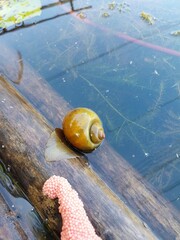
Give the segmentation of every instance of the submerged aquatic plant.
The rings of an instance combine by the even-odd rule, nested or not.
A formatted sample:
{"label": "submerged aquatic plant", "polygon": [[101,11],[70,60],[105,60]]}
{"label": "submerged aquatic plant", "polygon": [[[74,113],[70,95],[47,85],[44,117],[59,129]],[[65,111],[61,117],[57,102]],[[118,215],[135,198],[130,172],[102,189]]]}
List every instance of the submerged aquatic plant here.
{"label": "submerged aquatic plant", "polygon": [[164,135],[167,135],[177,139],[180,139],[180,112],[175,113],[175,112],[171,110],[172,111],[169,111],[167,116],[168,116],[166,120],[165,121],[164,127],[165,127]]}
{"label": "submerged aquatic plant", "polygon": [[117,4],[115,4],[117,3],[113,1],[113,2],[108,4],[108,9],[113,10],[115,9]]}
{"label": "submerged aquatic plant", "polygon": [[89,84],[89,86],[93,87],[94,89],[101,97],[109,106],[109,107],[123,119],[123,122],[120,128],[121,128],[125,127],[123,126],[127,124],[132,124],[138,127],[139,128],[144,130],[154,135],[155,134],[156,134],[155,132],[138,123],[137,122],[132,120],[127,117],[114,106],[102,93],[97,87],[86,78],[84,76],[80,75],[81,78]]}
{"label": "submerged aquatic plant", "polygon": [[143,11],[140,13],[140,17],[145,21],[151,25],[155,23],[154,22],[155,18],[151,15],[150,14]]}
{"label": "submerged aquatic plant", "polygon": [[180,30],[177,30],[170,33],[170,34],[174,36],[180,36]]}
{"label": "submerged aquatic plant", "polygon": [[35,16],[39,16],[41,13],[41,1],[39,0],[34,1],[36,0],[31,1],[27,0],[22,0],[24,1],[0,1],[0,27],[3,28],[7,28],[11,26],[16,25],[18,26],[20,24],[24,21]]}

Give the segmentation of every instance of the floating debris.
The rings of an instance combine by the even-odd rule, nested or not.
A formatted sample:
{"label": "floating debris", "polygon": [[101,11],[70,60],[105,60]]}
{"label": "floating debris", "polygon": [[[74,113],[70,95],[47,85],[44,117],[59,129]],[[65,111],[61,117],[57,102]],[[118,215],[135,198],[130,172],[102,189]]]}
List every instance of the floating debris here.
{"label": "floating debris", "polygon": [[159,76],[160,75],[157,70],[154,70],[154,74]]}
{"label": "floating debris", "polygon": [[123,2],[119,4],[114,1],[110,3],[109,3],[107,7],[106,8],[106,13],[105,11],[102,15],[102,17],[108,17],[111,15],[107,12],[109,11],[111,11],[115,10],[115,12],[119,11],[121,13],[130,12],[130,5],[128,3],[124,2]]}
{"label": "floating debris", "polygon": [[145,157],[149,157],[149,153],[148,152],[144,152]]}
{"label": "floating debris", "polygon": [[104,12],[102,15],[102,17],[106,17],[105,18],[110,16],[111,15],[107,12]]}
{"label": "floating debris", "polygon": [[143,11],[143,12],[140,13],[140,17],[145,21],[151,25],[155,23],[154,22],[155,18],[151,15],[150,14]]}
{"label": "floating debris", "polygon": [[15,25],[17,27],[21,26],[25,20],[41,15],[41,1],[39,0],[23,0],[19,1],[0,1],[0,33],[4,31],[2,30]]}
{"label": "floating debris", "polygon": [[108,9],[110,10],[114,10],[116,8],[117,4],[114,2],[108,4]]}
{"label": "floating debris", "polygon": [[180,36],[180,30],[176,30],[178,31],[174,31],[170,33],[172,36]]}
{"label": "floating debris", "polygon": [[118,9],[120,13],[123,12],[130,12],[130,7],[128,3],[124,2],[120,4],[119,3]]}
{"label": "floating debris", "polygon": [[87,17],[85,13],[81,12],[76,15],[81,19],[85,19]]}

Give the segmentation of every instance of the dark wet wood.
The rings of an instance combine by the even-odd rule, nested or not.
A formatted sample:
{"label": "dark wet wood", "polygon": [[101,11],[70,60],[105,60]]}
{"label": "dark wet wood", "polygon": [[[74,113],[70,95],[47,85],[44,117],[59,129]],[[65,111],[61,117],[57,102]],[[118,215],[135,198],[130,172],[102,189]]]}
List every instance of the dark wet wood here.
{"label": "dark wet wood", "polygon": [[[147,225],[162,239],[176,239],[180,238],[180,220],[174,209],[170,206],[155,192],[150,187],[129,165],[105,142],[95,153],[90,162],[94,168],[94,172],[83,163],[83,159],[76,159],[69,161],[47,164],[44,160],[44,154],[45,144],[52,129],[46,121],[47,118],[54,127],[59,127],[64,115],[69,109],[68,104],[52,90],[50,86],[41,78],[32,71],[27,64],[23,64],[23,74],[16,87],[28,100],[34,107],[34,108],[12,88],[2,80],[5,85],[6,92],[4,98],[8,95],[11,106],[11,113],[8,109],[7,105],[3,104],[1,127],[1,139],[5,147],[1,152],[5,162],[12,165],[12,171],[14,175],[17,175],[19,180],[26,191],[32,202],[37,208],[43,218],[47,217],[48,212],[49,225],[53,230],[57,231],[57,223],[51,219],[55,215],[53,202],[43,198],[41,192],[42,185],[46,178],[52,174],[57,174],[66,177],[79,193],[85,205],[91,220],[100,234],[107,240],[109,235],[113,239],[135,239],[136,235],[138,240],[148,230]],[[6,77],[16,83],[18,76],[17,69],[22,68],[18,63],[17,54],[11,54],[17,64],[16,71],[12,72],[10,60],[6,66],[1,70]],[[137,217],[117,198],[117,196],[125,202],[144,222],[139,221]],[[99,179],[99,177],[104,180],[111,190]],[[35,110],[38,109],[46,119],[45,119]],[[46,209],[42,210],[42,202]],[[27,181],[27,175],[31,178]],[[126,223],[129,217],[130,223]],[[112,191],[117,195],[115,196]],[[11,69],[11,71],[6,70]]]}
{"label": "dark wet wood", "polygon": [[0,134],[1,138],[0,143],[1,149],[0,153],[3,161],[11,167],[11,172],[23,188],[25,192],[44,220],[46,219],[50,229],[58,236],[59,222],[59,216],[57,210],[57,206],[54,201],[48,199],[42,195],[42,188],[43,184],[47,178],[54,174],[66,177],[78,192],[82,199],[89,216],[98,233],[104,239],[155,239],[150,230],[145,228],[143,222],[138,219],[124,204],[121,200],[116,197],[97,175],[87,164],[83,156],[79,158],[63,161],[47,163],[44,158],[44,152],[46,144],[52,130],[43,117],[20,95],[2,78],[0,78],[0,91],[1,101],[0,126]]}
{"label": "dark wet wood", "polygon": [[0,239],[5,239],[12,240],[16,239],[17,240],[25,240],[30,239],[31,234],[29,235],[28,236],[29,232],[28,232],[22,228],[21,224],[17,217],[17,214],[9,208],[2,196],[0,195],[0,235]]}

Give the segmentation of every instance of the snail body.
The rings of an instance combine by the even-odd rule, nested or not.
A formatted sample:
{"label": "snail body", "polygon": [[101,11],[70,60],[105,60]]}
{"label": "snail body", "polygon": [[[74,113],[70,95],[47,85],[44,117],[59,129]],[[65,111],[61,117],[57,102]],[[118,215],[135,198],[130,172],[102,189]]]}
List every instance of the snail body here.
{"label": "snail body", "polygon": [[81,151],[86,152],[90,152],[96,149],[102,142],[105,137],[105,136],[101,120],[95,112],[87,108],[77,108],[67,113],[67,114],[64,119],[62,125],[63,131],[66,139],[72,146]]}
{"label": "snail body", "polygon": [[[55,161],[59,161],[73,158],[83,155],[79,151],[86,152],[91,152],[97,148],[101,143],[105,137],[103,128],[102,123],[97,114],[91,110],[87,108],[76,108],[68,113],[65,117],[62,124],[63,129],[57,128],[52,132],[50,136],[46,145],[45,154],[45,158],[47,162]],[[74,151],[69,145],[73,146],[78,151]]]}

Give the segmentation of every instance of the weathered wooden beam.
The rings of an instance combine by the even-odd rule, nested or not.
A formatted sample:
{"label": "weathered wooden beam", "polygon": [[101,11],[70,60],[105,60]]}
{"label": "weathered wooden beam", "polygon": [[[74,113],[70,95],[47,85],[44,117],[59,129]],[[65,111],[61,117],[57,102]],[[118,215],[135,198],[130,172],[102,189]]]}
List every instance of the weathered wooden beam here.
{"label": "weathered wooden beam", "polygon": [[28,236],[26,231],[24,230],[23,229],[16,215],[16,213],[12,212],[9,207],[6,203],[1,195],[0,196],[0,217],[1,215],[0,222],[0,233],[1,239],[3,239],[14,240],[12,239],[21,240],[28,239]]}
{"label": "weathered wooden beam", "polygon": [[0,217],[0,239],[15,240],[13,239],[20,240],[24,240],[29,239],[34,240],[47,239],[52,239],[52,237],[47,230],[32,205],[28,202],[26,198],[17,184],[15,186],[9,177],[3,170],[1,159],[0,160]]}
{"label": "weathered wooden beam", "polygon": [[[177,239],[180,235],[180,218],[173,208],[167,204],[165,200],[160,197],[129,165],[126,161],[113,150],[111,148],[105,141],[103,146],[97,150],[93,156],[89,155],[90,162],[96,172],[119,198],[123,199],[126,204],[145,222],[144,226],[149,226],[160,238],[167,239]],[[18,55],[6,48],[2,48],[6,50],[6,54],[11,55],[11,59],[5,61],[4,67],[0,69],[2,74],[12,81],[16,82],[20,74],[21,76],[20,83],[16,87],[28,100],[34,107],[40,111],[45,118],[49,120],[54,127],[60,127],[63,117],[70,107],[45,81],[36,74],[31,69],[27,64],[24,64],[20,67],[23,68],[23,73],[19,74],[17,70],[19,67]],[[72,173],[62,168],[60,173],[65,176],[75,187],[77,183],[73,178],[78,178],[77,172],[78,166],[81,166],[85,179],[95,174],[77,160],[72,162],[68,167],[72,168]],[[80,195],[85,203],[89,201],[84,195],[84,187],[83,190],[77,188]],[[10,120],[10,115],[7,117],[8,121],[15,122],[17,125],[22,123],[17,123],[18,115],[16,120]],[[29,147],[26,147],[26,151],[25,155],[29,155]],[[53,163],[53,166],[59,165],[59,168],[62,163]],[[46,169],[46,167],[42,167],[42,174]],[[110,195],[106,193],[104,194],[110,196],[114,196],[112,191]],[[49,135],[52,130],[50,127],[47,135]],[[96,219],[91,218],[92,222],[96,222]],[[97,177],[96,180],[91,180],[93,185],[93,181],[98,182]],[[41,117],[46,125],[47,122]],[[15,130],[21,135],[19,130]],[[16,67],[12,68],[10,66],[15,66],[16,63]],[[46,179],[46,173],[43,178]],[[36,127],[31,130],[35,131]],[[8,162],[8,155],[6,157]],[[46,162],[47,168],[49,166]],[[41,181],[41,186],[43,181]],[[89,207],[89,205],[84,205]]]}
{"label": "weathered wooden beam", "polygon": [[54,201],[48,199],[42,195],[42,188],[43,184],[48,177],[54,174],[66,177],[78,192],[84,203],[89,216],[99,235],[104,239],[136,239],[157,239],[152,232],[144,227],[143,222],[138,219],[125,205],[103,182],[91,168],[87,165],[83,156],[79,158],[63,161],[47,163],[44,157],[44,151],[52,129],[41,115],[4,79],[0,77],[0,91],[1,101],[0,124],[0,146],[3,146],[0,152],[1,156],[5,163],[11,166],[11,171],[23,188],[28,197],[34,205],[44,220],[48,219],[47,223],[52,231],[58,235],[57,231],[59,228],[57,208],[54,205]]}

